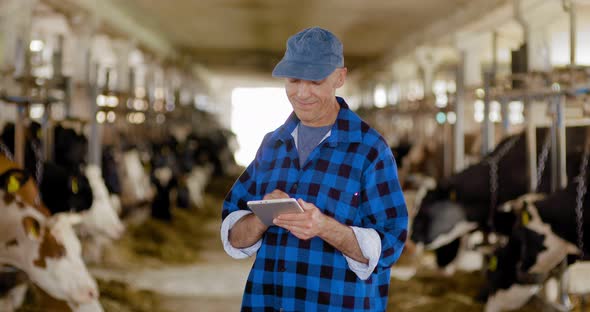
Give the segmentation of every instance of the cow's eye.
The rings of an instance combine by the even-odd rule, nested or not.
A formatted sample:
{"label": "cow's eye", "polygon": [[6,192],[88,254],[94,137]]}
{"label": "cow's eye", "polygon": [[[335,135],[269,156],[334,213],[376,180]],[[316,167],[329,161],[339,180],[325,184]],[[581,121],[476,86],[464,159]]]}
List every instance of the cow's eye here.
{"label": "cow's eye", "polygon": [[37,240],[41,237],[41,226],[39,222],[35,218],[31,217],[25,217],[22,222],[26,234],[30,239]]}

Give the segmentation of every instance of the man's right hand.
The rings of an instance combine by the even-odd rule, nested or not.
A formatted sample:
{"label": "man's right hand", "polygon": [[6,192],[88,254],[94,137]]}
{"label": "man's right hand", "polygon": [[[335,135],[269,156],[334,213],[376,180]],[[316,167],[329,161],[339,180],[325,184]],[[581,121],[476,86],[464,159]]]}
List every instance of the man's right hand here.
{"label": "man's right hand", "polygon": [[[230,229],[229,238],[230,243],[233,247],[240,248],[245,248],[251,246],[261,238],[268,227],[254,214],[250,214],[241,219]],[[265,200],[274,199],[289,198],[289,195],[281,190],[275,189],[275,190],[267,194],[262,198]]]}

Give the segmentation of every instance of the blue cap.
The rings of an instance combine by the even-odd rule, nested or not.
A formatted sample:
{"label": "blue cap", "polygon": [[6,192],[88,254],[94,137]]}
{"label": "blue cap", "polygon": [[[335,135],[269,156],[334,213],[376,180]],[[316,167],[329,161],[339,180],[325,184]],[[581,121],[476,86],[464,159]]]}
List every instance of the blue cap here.
{"label": "blue cap", "polygon": [[344,66],[343,49],[342,44],[336,36],[327,30],[317,27],[308,28],[290,37],[287,42],[287,48],[284,57],[275,67],[272,73],[272,77],[283,77],[314,81],[323,80],[333,72],[336,68]]}

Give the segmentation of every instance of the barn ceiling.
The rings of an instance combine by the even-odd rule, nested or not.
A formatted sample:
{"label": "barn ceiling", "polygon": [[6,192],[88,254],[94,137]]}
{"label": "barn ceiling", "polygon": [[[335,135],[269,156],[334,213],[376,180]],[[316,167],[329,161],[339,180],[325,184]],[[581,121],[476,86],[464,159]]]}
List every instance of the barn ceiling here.
{"label": "barn ceiling", "polygon": [[[320,26],[329,29],[341,38],[344,45],[345,61],[350,70],[381,60],[401,43],[407,42],[409,38],[420,38],[420,34],[433,25],[442,25],[445,21],[478,17],[474,7],[484,9],[507,2],[500,0],[289,0],[176,0],[172,1],[152,0],[46,0],[62,9],[70,10],[77,6],[98,13],[101,19],[116,26],[133,24],[136,30],[141,28],[145,38],[159,38],[151,44],[160,47],[166,44],[181,55],[187,55],[194,61],[203,65],[210,70],[224,70],[231,69],[243,71],[269,72],[284,53],[286,38],[298,31],[309,26]],[[465,16],[464,12],[470,12],[471,16]],[[127,32],[137,32],[130,28]]]}

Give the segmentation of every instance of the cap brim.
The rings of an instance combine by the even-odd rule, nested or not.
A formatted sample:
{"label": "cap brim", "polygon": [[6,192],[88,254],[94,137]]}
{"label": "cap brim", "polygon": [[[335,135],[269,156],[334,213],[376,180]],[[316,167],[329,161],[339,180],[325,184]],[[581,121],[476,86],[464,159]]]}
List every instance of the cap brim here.
{"label": "cap brim", "polygon": [[272,77],[291,78],[314,81],[319,81],[324,79],[330,75],[336,68],[332,65],[320,64],[307,64],[296,62],[281,60],[275,67],[272,73]]}

